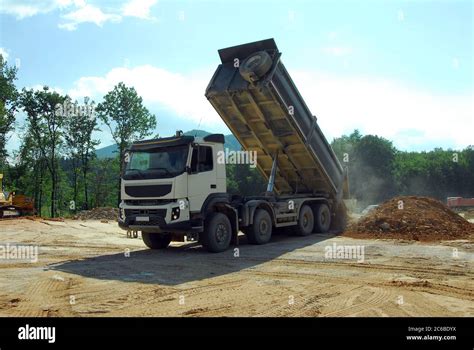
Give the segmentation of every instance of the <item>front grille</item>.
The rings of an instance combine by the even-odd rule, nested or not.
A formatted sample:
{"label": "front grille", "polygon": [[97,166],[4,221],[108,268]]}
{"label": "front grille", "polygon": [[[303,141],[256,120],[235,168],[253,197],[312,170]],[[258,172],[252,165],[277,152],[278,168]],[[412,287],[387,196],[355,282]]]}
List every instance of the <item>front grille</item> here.
{"label": "front grille", "polygon": [[162,185],[134,186],[130,186],[132,185],[125,186],[125,192],[128,196],[135,197],[140,197],[144,198],[149,197],[161,197],[166,195],[170,193],[172,188],[172,184],[160,184]]}
{"label": "front grille", "polygon": [[145,215],[158,216],[163,218],[166,217],[167,210],[165,209],[125,209],[125,214],[126,216],[130,216]]}

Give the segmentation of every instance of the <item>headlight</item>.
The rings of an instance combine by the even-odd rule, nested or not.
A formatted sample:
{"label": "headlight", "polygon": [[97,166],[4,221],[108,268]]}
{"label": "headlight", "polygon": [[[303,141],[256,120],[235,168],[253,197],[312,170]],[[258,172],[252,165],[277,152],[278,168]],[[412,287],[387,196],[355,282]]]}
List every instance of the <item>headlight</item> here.
{"label": "headlight", "polygon": [[122,221],[125,220],[125,210],[122,208],[120,208],[119,211],[119,217]]}

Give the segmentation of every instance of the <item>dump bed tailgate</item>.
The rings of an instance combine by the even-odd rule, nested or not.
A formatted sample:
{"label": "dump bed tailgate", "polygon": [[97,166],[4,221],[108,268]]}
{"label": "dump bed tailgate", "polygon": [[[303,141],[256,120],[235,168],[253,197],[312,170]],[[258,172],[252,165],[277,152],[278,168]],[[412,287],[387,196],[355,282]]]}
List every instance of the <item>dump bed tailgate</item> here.
{"label": "dump bed tailgate", "polygon": [[[206,90],[206,96],[245,150],[257,151],[257,167],[268,180],[271,171],[273,158],[278,153],[278,164],[274,190],[281,194],[307,193],[312,194],[326,194],[333,198],[341,199],[344,175],[343,170],[317,123],[316,119],[309,110],[284,66],[279,59],[280,54],[273,39],[257,42],[219,50],[221,61]],[[250,83],[243,79],[236,64],[255,52],[264,50],[269,53],[273,63],[267,74],[256,82]]]}

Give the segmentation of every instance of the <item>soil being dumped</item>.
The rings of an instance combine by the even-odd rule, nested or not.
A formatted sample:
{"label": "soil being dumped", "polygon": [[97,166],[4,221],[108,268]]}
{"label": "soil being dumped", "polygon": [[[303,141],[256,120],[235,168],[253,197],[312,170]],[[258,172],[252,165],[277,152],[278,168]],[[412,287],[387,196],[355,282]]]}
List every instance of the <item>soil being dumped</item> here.
{"label": "soil being dumped", "polygon": [[83,211],[79,212],[78,214],[73,217],[73,219],[80,220],[117,220],[119,213],[119,212],[118,208],[104,207],[99,207],[91,210]]}
{"label": "soil being dumped", "polygon": [[343,235],[362,238],[394,238],[425,241],[432,241],[462,239],[468,238],[474,234],[474,224],[470,223],[439,201],[435,199],[427,197],[407,196],[396,197],[382,204],[365,216],[361,217],[357,222],[351,223]]}

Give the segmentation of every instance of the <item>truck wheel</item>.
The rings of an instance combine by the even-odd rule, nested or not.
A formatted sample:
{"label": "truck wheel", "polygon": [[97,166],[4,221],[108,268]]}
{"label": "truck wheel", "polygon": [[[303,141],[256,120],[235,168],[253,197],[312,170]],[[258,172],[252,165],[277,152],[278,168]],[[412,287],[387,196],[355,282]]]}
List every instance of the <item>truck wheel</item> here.
{"label": "truck wheel", "polygon": [[314,215],[312,210],[310,206],[306,205],[303,205],[300,210],[299,216],[298,223],[296,227],[296,231],[297,235],[302,236],[306,236],[312,233],[314,228]]}
{"label": "truck wheel", "polygon": [[165,234],[161,233],[142,232],[142,239],[146,246],[152,249],[164,249],[168,247],[171,241],[171,235],[166,233]]}
{"label": "truck wheel", "polygon": [[266,74],[270,69],[272,65],[272,60],[269,54],[265,51],[260,51],[253,54],[248,57],[240,64],[239,68],[239,72],[244,79],[249,82],[254,82],[258,80]]}
{"label": "truck wheel", "polygon": [[253,223],[248,229],[246,234],[248,239],[249,243],[254,244],[258,244],[258,245],[267,243],[270,239],[272,234],[272,223],[270,215],[266,210],[262,209],[258,209],[255,211]]}
{"label": "truck wheel", "polygon": [[316,232],[320,233],[324,233],[328,232],[329,229],[331,224],[331,213],[327,204],[323,203],[321,203],[315,207],[315,214],[316,218],[315,223],[316,223],[315,228]]}
{"label": "truck wheel", "polygon": [[229,246],[231,241],[232,235],[232,230],[230,222],[227,216],[222,213],[217,212],[212,214],[205,220],[204,231],[201,237],[201,241],[204,248],[211,252],[221,252],[226,250]]}

